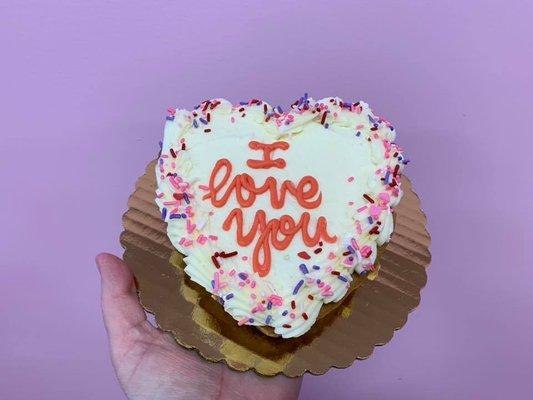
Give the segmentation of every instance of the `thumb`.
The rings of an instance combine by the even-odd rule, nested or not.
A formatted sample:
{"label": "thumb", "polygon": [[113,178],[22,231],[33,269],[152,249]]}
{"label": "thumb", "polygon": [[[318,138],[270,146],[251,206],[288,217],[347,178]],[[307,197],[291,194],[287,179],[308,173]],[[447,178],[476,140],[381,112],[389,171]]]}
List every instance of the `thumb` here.
{"label": "thumb", "polygon": [[102,253],[96,256],[96,261],[101,277],[102,292],[101,296],[103,317],[110,342],[112,347],[130,334],[132,330],[137,330],[146,319],[146,315],[139,302],[136,292],[133,275],[127,265],[119,258],[113,255],[105,253]]}

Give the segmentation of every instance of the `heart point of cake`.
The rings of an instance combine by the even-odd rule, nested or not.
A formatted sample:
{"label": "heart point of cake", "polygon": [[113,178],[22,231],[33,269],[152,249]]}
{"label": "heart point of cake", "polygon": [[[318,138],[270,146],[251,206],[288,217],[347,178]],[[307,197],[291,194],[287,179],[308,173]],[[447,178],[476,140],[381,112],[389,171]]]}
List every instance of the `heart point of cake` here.
{"label": "heart point of cake", "polygon": [[378,116],[364,102],[348,103],[338,98],[314,100],[306,95],[295,102],[287,112],[256,99],[234,105],[223,99],[206,100],[192,110],[169,109],[159,160],[155,171],[158,183],[156,201],[166,222],[169,239],[179,252],[185,255],[185,271],[194,281],[219,298],[225,309],[240,324],[271,327],[275,333],[285,338],[301,336],[311,328],[324,304],[341,301],[350,288],[354,273],[361,276],[376,270],[378,248],[388,242],[393,230],[393,209],[401,198],[400,176],[407,161],[395,141],[395,130],[389,122]]}

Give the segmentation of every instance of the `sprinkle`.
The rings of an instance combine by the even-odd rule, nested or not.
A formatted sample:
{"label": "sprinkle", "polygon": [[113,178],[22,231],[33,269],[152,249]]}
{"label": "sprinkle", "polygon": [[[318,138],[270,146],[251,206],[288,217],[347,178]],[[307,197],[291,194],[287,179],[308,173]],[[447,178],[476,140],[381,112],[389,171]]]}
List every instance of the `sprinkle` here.
{"label": "sprinkle", "polygon": [[183,194],[183,198],[187,204],[190,204],[189,196],[188,194],[184,192]]}
{"label": "sprinkle", "polygon": [[286,316],[288,313],[288,312],[286,309],[284,312],[283,310],[282,316]]}
{"label": "sprinkle", "polygon": [[300,280],[296,285],[293,291],[293,295],[296,295],[298,292],[301,286],[303,285],[304,281],[302,280]]}
{"label": "sprinkle", "polygon": [[186,150],[186,144],[184,143],[182,143],[181,149],[184,150]]}
{"label": "sprinkle", "polygon": [[355,178],[353,176],[349,176],[351,177],[348,177],[347,181],[349,182],[353,182]]}
{"label": "sprinkle", "polygon": [[269,325],[272,319],[272,316],[270,315],[268,315],[265,321],[265,324],[268,325]]}
{"label": "sprinkle", "polygon": [[291,325],[289,324],[283,324],[282,327],[285,328],[291,328]]}
{"label": "sprinkle", "polygon": [[173,150],[171,147],[170,152],[173,158],[176,158],[176,154],[174,150]]}
{"label": "sprinkle", "polygon": [[193,126],[196,128],[198,128],[198,123],[196,119],[193,119]]}
{"label": "sprinkle", "polygon": [[255,322],[254,321],[253,317],[252,319],[251,317],[248,322],[251,323]]}
{"label": "sprinkle", "polygon": [[198,185],[199,189],[204,190],[209,190],[209,187],[205,185],[199,185],[199,187]]}
{"label": "sprinkle", "polygon": [[366,206],[363,206],[357,209],[357,212],[360,213],[364,211],[369,207],[365,205]]}
{"label": "sprinkle", "polygon": [[368,219],[369,224],[373,224],[373,220],[371,216],[369,216]]}
{"label": "sprinkle", "polygon": [[363,194],[363,198],[364,198],[370,202],[370,203],[374,203],[374,201],[369,195],[365,194]]}
{"label": "sprinkle", "polygon": [[167,215],[167,210],[166,208],[162,208],[161,216],[163,220],[165,220]]}
{"label": "sprinkle", "polygon": [[344,282],[348,282],[348,279],[344,276],[340,275],[339,274],[338,279]]}
{"label": "sprinkle", "polygon": [[211,131],[211,129],[207,128],[209,129],[204,129],[205,134],[206,133],[210,133]]}
{"label": "sprinkle", "polygon": [[199,119],[202,124],[207,125],[208,123],[209,122],[205,119],[201,117]]}
{"label": "sprinkle", "polygon": [[220,267],[220,265],[217,258],[216,258],[215,255],[211,256],[212,261],[216,268],[219,269]]}
{"label": "sprinkle", "polygon": [[270,301],[268,301],[267,305],[267,309],[270,310],[272,309],[272,302]]}
{"label": "sprinkle", "polygon": [[237,251],[233,251],[229,253],[222,252],[219,257],[226,258],[232,257],[237,255],[238,253]]}
{"label": "sprinkle", "polygon": [[313,265],[312,269],[313,268],[315,270],[320,270],[320,266],[316,265]]}
{"label": "sprinkle", "polygon": [[181,214],[173,214],[168,218],[173,219],[181,219]]}
{"label": "sprinkle", "polygon": [[323,249],[322,248],[318,248],[314,250],[314,254],[317,254],[321,253]]}
{"label": "sprinkle", "polygon": [[303,251],[300,252],[296,254],[298,255],[298,256],[303,259],[309,260],[311,258],[307,252]]}
{"label": "sprinkle", "polygon": [[331,275],[339,276],[340,274],[340,272],[338,271],[331,271]]}
{"label": "sprinkle", "polygon": [[303,315],[302,316],[304,320],[307,320],[308,318],[307,314],[305,312],[301,314]]}
{"label": "sprinkle", "polygon": [[325,121],[326,120],[327,114],[327,112],[329,111],[325,111],[322,116],[321,118],[321,122],[320,122],[323,126]]}
{"label": "sprinkle", "polygon": [[234,294],[232,293],[230,293],[226,295],[225,299],[228,300],[229,300],[234,297]]}
{"label": "sprinkle", "polygon": [[299,268],[300,270],[303,274],[307,274],[309,271],[305,264],[300,264]]}
{"label": "sprinkle", "polygon": [[310,293],[308,296],[308,299],[312,301],[313,299],[314,301],[314,298]]}
{"label": "sprinkle", "polygon": [[290,313],[289,315],[291,319],[295,319],[296,315],[294,313]]}
{"label": "sprinkle", "polygon": [[296,306],[295,300],[292,300],[291,303],[291,307],[293,310],[297,307]]}
{"label": "sprinkle", "polygon": [[241,326],[247,322],[248,320],[248,318],[246,317],[238,321],[238,325]]}
{"label": "sprinkle", "polygon": [[246,273],[242,272],[241,271],[238,275],[238,276],[241,280],[245,280],[249,277],[248,276]]}

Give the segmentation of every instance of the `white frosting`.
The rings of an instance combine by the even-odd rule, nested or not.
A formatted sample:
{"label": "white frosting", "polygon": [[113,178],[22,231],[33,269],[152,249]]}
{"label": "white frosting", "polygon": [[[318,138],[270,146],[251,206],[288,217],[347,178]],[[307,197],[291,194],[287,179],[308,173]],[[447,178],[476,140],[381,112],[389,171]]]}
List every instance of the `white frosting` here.
{"label": "white frosting", "polygon": [[[393,230],[392,209],[400,199],[399,177],[406,161],[402,157],[400,148],[394,144],[395,132],[388,122],[374,115],[366,103],[345,104],[339,98],[328,98],[317,101],[304,97],[285,114],[263,102],[254,100],[244,105],[235,106],[221,98],[202,103],[195,111],[171,110],[166,124],[160,159],[156,169],[158,187],[156,200],[168,225],[168,236],[178,251],[185,255],[186,273],[195,281],[222,300],[225,309],[241,324],[273,326],[275,332],[286,338],[300,336],[310,329],[317,317],[322,304],[342,299],[350,285],[353,271],[361,275],[373,269],[378,246],[388,241]],[[258,210],[265,211],[267,222],[289,214],[297,223],[303,212],[310,212],[309,233],[314,234],[318,218],[322,216],[327,220],[327,233],[337,236],[334,244],[322,240],[322,246],[306,247],[299,231],[284,251],[271,247],[272,262],[269,273],[262,277],[253,269],[252,255],[259,233],[249,246],[240,246],[237,241],[235,220],[227,231],[221,227],[234,208],[243,209],[244,233],[248,233]],[[223,195],[235,175],[246,173],[253,177],[258,187],[269,177],[277,178],[278,187],[287,179],[296,185],[307,174],[317,179],[322,199],[318,208],[304,209],[289,192],[282,207],[278,209],[271,205],[269,193],[258,194],[255,202],[247,208],[240,207],[234,192],[223,207],[215,207],[209,198],[204,199],[214,164],[221,159],[228,159],[233,167],[230,178],[218,197]],[[271,157],[286,160],[285,168],[252,169],[247,164],[248,159],[263,159],[263,151],[249,149],[251,140],[263,143],[288,142],[288,150],[275,150]],[[239,254],[226,258],[217,255],[218,268],[212,258],[216,253],[229,253],[234,251]],[[309,261],[301,257],[302,250],[310,256]]]}

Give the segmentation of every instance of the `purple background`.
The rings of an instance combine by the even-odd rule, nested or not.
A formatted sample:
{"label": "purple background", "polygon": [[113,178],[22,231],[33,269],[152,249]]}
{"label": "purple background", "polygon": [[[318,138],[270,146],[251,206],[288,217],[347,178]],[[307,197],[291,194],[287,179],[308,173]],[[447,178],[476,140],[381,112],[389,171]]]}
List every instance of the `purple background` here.
{"label": "purple background", "polygon": [[1,270],[0,399],[123,399],[110,365],[99,306],[99,280],[92,257],[102,249],[120,254],[121,216],[135,181],[156,153],[167,106],[190,107],[205,98],[222,96],[234,101],[260,96],[273,104],[286,105],[306,91],[315,97],[338,95],[347,99],[364,99],[397,126],[400,143],[414,161],[407,170],[422,198],[433,240],[433,261],[422,303],[389,345],[377,349],[371,359],[320,377],[306,376],[300,398],[377,399],[472,399],[527,398],[532,390],[532,270],[526,268],[526,242],[531,247],[530,173],[525,164],[531,153],[533,3],[515,1],[489,2],[373,2],[254,2],[172,2],[117,1],[113,2],[3,0],[0,4],[0,80],[2,127],[0,135],[0,264]]}

